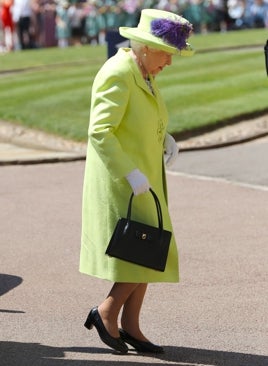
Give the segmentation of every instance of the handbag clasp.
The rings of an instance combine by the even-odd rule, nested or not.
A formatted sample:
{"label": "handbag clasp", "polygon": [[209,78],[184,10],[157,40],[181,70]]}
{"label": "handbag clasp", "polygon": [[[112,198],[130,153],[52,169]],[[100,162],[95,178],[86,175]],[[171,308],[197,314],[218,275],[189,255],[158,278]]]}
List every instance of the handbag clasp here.
{"label": "handbag clasp", "polygon": [[147,233],[138,231],[137,229],[136,232],[136,237],[141,240],[151,240],[151,235],[150,235]]}

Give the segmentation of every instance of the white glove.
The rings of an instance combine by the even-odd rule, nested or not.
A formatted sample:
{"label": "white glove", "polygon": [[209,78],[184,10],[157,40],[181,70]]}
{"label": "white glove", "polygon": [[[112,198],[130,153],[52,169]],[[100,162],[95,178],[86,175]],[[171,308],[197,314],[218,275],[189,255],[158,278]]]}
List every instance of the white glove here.
{"label": "white glove", "polygon": [[169,167],[173,164],[178,156],[179,148],[175,140],[170,134],[166,133],[164,144],[164,146],[165,152],[164,150],[165,158],[164,156],[166,166]]}
{"label": "white glove", "polygon": [[147,178],[143,173],[141,173],[139,169],[135,169],[129,173],[126,177],[126,178],[130,185],[132,189],[135,196],[140,194],[148,192],[151,187]]}

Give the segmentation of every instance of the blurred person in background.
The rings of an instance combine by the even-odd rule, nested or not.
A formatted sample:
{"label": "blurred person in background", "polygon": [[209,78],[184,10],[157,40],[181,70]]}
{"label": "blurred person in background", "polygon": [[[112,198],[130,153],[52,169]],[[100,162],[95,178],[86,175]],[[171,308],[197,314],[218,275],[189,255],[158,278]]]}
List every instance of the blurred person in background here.
{"label": "blurred person in background", "polygon": [[52,47],[57,45],[56,34],[56,1],[54,0],[43,0],[41,1],[42,7],[42,16],[43,32],[44,46],[47,47]]}
{"label": "blurred person in background", "polygon": [[0,0],[0,22],[2,27],[3,35],[3,44],[4,50],[8,52],[13,50],[15,45],[14,37],[16,36],[14,34],[15,28],[12,17],[12,11],[11,11],[13,4],[13,0]]}
{"label": "blurred person in background", "polygon": [[88,43],[91,44],[95,45],[99,43],[98,34],[99,36],[98,10],[97,12],[96,1],[94,0],[88,0],[86,4],[85,5],[85,34],[87,38]]}
{"label": "blurred person in background", "polygon": [[193,24],[194,32],[197,33],[201,33],[202,29],[202,22],[204,18],[203,15],[203,11],[202,0],[187,0],[184,5],[182,12],[182,15],[186,18]]}
{"label": "blurred person in background", "polygon": [[60,48],[68,47],[70,42],[70,38],[71,34],[69,17],[68,16],[68,12],[69,2],[66,0],[60,0],[56,7],[56,37],[58,44]]}
{"label": "blurred person in background", "polygon": [[125,14],[124,17],[124,24],[121,24],[125,26],[133,27],[137,25],[140,14],[140,9],[141,1],[139,0],[124,0],[120,2],[121,7],[123,10]]}
{"label": "blurred person in background", "polygon": [[19,44],[19,48],[22,49],[26,49],[33,48],[33,36],[31,26],[32,9],[31,4],[31,0],[14,0],[12,14],[13,12],[13,20],[16,26],[16,30],[18,35]]}
{"label": "blurred person in background", "polygon": [[229,29],[239,29],[246,28],[245,15],[246,5],[246,1],[244,0],[228,0],[227,4],[229,17],[230,17],[230,24]]}
{"label": "blurred person in background", "polygon": [[76,0],[72,3],[71,3],[68,9],[68,15],[70,24],[71,34],[71,45],[81,45],[82,43],[83,38],[85,35],[85,28],[86,12],[84,8],[84,4],[78,0]]}
{"label": "blurred person in background", "polygon": [[268,3],[263,0],[254,0],[249,7],[248,18],[247,17],[249,27],[252,28],[263,28],[267,26],[268,10]]}
{"label": "blurred person in background", "polygon": [[44,36],[43,27],[44,29],[43,20],[43,3],[41,3],[41,0],[32,0],[31,3],[32,11],[32,15],[31,19],[33,30],[34,39],[35,47],[38,48],[44,46]]}
{"label": "blurred person in background", "polygon": [[105,1],[106,5],[106,10],[105,14],[106,24],[106,30],[113,30],[117,29],[123,24],[124,20],[124,14],[123,10],[120,5],[120,2],[113,0],[107,0]]}

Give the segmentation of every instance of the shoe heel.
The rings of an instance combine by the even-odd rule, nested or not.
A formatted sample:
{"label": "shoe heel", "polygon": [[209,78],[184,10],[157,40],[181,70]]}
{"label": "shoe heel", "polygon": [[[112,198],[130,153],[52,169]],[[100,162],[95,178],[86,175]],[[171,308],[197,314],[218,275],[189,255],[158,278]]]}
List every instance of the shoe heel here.
{"label": "shoe heel", "polygon": [[90,330],[93,328],[93,323],[91,317],[91,313],[90,313],[87,318],[86,322],[84,324],[85,327]]}

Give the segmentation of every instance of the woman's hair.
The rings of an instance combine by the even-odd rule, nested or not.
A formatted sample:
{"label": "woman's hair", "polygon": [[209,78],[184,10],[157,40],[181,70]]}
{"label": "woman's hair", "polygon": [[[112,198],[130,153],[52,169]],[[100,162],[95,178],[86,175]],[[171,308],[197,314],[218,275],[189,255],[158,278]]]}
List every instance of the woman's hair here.
{"label": "woman's hair", "polygon": [[134,52],[138,52],[146,45],[140,42],[138,42],[134,40],[130,40],[130,46],[133,50]]}
{"label": "woman's hair", "polygon": [[138,54],[140,53],[145,46],[147,46],[149,51],[153,53],[155,52],[159,52],[159,50],[146,45],[146,44],[139,42],[138,42],[134,40],[130,40],[130,46],[135,53]]}

